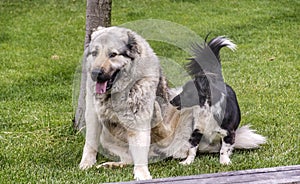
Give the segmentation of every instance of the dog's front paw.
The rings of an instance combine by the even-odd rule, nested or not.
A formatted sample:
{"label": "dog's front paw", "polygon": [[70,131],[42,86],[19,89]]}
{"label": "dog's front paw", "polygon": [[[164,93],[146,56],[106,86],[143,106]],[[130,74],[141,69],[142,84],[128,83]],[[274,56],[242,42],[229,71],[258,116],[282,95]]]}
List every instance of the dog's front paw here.
{"label": "dog's front paw", "polygon": [[96,155],[92,154],[84,154],[81,161],[79,165],[79,168],[83,170],[87,169],[93,166],[96,162]]}
{"label": "dog's front paw", "polygon": [[194,161],[195,160],[188,157],[186,160],[179,162],[179,164],[184,165],[189,165],[193,163]]}
{"label": "dog's front paw", "polygon": [[84,148],[81,161],[79,165],[79,168],[83,170],[87,169],[93,166],[96,162],[97,150],[93,149],[90,145],[86,143],[84,147]]}
{"label": "dog's front paw", "polygon": [[134,166],[134,179],[138,181],[141,180],[147,180],[152,179],[152,175],[151,177],[150,173],[148,169],[148,166]]}
{"label": "dog's front paw", "polygon": [[222,156],[221,154],[220,159],[220,163],[223,165],[230,165],[231,163],[231,161],[229,157],[227,156]]}
{"label": "dog's front paw", "polygon": [[91,167],[96,163],[96,159],[85,159],[81,161],[79,165],[79,168],[83,170],[87,169]]}

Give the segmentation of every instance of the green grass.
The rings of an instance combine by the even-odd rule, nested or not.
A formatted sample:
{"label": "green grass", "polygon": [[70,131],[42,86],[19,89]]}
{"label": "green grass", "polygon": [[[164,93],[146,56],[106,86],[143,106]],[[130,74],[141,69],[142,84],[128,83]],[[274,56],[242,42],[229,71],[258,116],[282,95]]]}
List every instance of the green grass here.
{"label": "green grass", "polygon": [[[1,0],[0,5],[0,120],[0,183],[92,183],[133,180],[132,166],[119,169],[99,169],[93,168],[87,171],[82,171],[78,169],[85,137],[73,130],[71,121],[73,117],[72,94],[73,74],[81,59],[83,48],[85,25],[85,1],[68,0]],[[188,27],[203,37],[212,30],[212,36],[227,35],[238,44],[238,49],[234,54],[225,48],[222,52],[224,78],[236,90],[242,113],[242,124],[251,123],[258,132],[268,138],[268,143],[260,149],[251,151],[235,151],[232,157],[233,164],[229,166],[221,166],[218,161],[218,155],[212,154],[199,155],[191,166],[186,167],[179,165],[177,160],[167,160],[149,165],[153,178],[210,173],[227,171],[300,164],[299,158],[300,88],[300,60],[299,55],[300,5],[299,1],[269,1],[265,0],[221,1],[173,0],[156,1],[129,0],[113,1],[112,24],[117,25],[130,21],[149,18],[169,20]],[[187,55],[172,47],[157,43],[151,43],[158,55],[172,58],[181,64]],[[99,156],[98,164],[107,160]]]}

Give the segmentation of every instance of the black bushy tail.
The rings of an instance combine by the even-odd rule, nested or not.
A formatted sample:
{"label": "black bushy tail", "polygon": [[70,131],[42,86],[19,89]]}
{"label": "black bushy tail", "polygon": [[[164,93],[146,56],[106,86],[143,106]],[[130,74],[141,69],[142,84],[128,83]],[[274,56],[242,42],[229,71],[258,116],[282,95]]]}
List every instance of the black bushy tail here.
{"label": "black bushy tail", "polygon": [[[187,68],[190,75],[193,76],[202,75],[205,73],[203,72],[210,73],[215,73],[220,71],[217,69],[221,67],[217,66],[220,62],[220,57],[219,53],[222,47],[227,47],[234,51],[236,49],[236,45],[229,39],[223,36],[219,36],[215,38],[214,38],[207,43],[205,42],[201,44],[194,44],[192,47],[192,54],[195,56],[189,60],[192,60],[187,64]],[[218,62],[213,62],[216,61]]]}
{"label": "black bushy tail", "polygon": [[235,51],[236,47],[236,45],[229,39],[223,36],[218,36],[220,37],[217,37],[211,40],[208,44],[208,45],[216,57],[217,57],[218,61],[220,61],[220,58],[219,53],[222,47],[227,47],[231,49],[233,51]]}

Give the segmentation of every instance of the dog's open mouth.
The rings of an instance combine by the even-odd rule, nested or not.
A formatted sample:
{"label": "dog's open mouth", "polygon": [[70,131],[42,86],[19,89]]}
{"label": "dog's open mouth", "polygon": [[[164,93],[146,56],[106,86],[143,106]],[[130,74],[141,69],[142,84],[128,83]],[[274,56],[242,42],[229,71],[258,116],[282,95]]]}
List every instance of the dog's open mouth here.
{"label": "dog's open mouth", "polygon": [[96,84],[96,94],[100,94],[100,95],[105,93],[111,89],[115,81],[116,77],[120,70],[115,71],[114,73],[109,80],[103,81],[97,81]]}

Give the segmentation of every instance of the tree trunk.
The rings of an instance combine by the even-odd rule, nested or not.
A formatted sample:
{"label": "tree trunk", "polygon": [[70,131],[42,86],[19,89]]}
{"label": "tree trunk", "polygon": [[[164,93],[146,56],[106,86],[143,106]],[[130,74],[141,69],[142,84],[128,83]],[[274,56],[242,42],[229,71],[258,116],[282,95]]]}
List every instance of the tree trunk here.
{"label": "tree trunk", "polygon": [[92,31],[98,27],[98,26],[109,27],[111,23],[111,10],[112,0],[87,0],[86,19],[86,31],[84,47],[87,48],[91,38],[90,38]]}
{"label": "tree trunk", "polygon": [[87,77],[86,68],[86,50],[91,40],[91,35],[94,29],[96,29],[98,26],[109,27],[111,23],[111,14],[112,0],[87,0],[86,17],[86,32],[84,46],[85,53],[82,62],[82,69],[81,78],[80,91],[78,99],[78,104],[76,109],[74,123],[74,127],[78,130],[79,130],[85,126],[85,116],[84,118],[86,106],[85,100],[86,88],[86,81]]}

